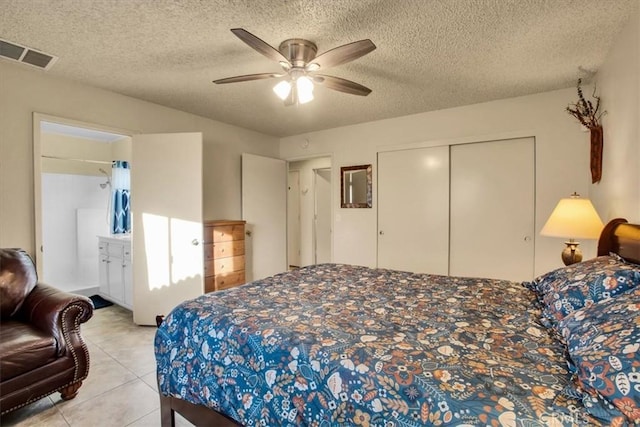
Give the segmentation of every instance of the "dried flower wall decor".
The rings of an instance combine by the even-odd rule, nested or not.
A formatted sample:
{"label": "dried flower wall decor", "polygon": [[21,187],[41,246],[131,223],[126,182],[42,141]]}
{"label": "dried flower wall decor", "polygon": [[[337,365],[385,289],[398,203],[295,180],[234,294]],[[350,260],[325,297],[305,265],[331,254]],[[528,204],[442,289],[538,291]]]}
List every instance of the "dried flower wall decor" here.
{"label": "dried flower wall decor", "polygon": [[566,111],[573,116],[578,119],[581,124],[590,130],[590,138],[591,142],[590,153],[590,166],[592,178],[592,184],[601,181],[602,171],[603,139],[603,130],[599,120],[607,111],[600,111],[600,97],[595,94],[596,90],[595,85],[592,97],[595,101],[595,107],[590,100],[585,99],[581,88],[582,80],[578,79],[577,85],[578,101],[566,107]]}

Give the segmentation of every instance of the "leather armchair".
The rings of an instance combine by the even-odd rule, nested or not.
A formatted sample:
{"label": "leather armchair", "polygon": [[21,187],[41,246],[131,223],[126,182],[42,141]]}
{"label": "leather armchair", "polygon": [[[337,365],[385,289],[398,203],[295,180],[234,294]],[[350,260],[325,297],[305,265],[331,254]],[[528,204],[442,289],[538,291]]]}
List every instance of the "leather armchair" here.
{"label": "leather armchair", "polygon": [[34,265],[30,257],[23,251],[15,249],[0,249],[0,312],[2,319],[0,323],[0,406],[2,415],[56,392],[60,392],[63,400],[73,399],[89,371],[89,353],[80,333],[80,325],[90,319],[93,313],[93,305],[89,298],[64,292],[37,281]]}

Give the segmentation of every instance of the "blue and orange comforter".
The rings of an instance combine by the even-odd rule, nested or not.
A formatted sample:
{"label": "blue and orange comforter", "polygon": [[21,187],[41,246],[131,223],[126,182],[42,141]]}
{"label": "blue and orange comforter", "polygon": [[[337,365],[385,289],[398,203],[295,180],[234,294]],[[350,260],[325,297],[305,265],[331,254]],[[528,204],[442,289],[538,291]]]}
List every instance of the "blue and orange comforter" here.
{"label": "blue and orange comforter", "polygon": [[533,293],[516,283],[497,280],[448,277],[344,265],[327,264],[303,268],[225,291],[207,294],[176,306],[156,333],[155,345],[160,393],[212,408],[246,425],[375,426],[465,425],[544,426],[598,424],[583,414],[578,403],[562,393],[570,379],[562,346],[538,321],[541,313]]}

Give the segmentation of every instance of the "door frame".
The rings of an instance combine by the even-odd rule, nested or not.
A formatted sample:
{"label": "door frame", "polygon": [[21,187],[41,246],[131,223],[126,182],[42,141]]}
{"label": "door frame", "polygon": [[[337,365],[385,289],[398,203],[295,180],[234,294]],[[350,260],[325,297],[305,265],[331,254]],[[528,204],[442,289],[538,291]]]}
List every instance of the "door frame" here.
{"label": "door frame", "polygon": [[[340,192],[338,187],[337,191],[334,184],[336,179],[336,175],[340,176],[336,171],[333,153],[319,153],[315,154],[310,154],[303,156],[297,156],[284,159],[287,165],[287,172],[290,172],[291,163],[295,162],[313,160],[315,159],[326,158],[330,159],[331,168],[331,213],[330,224],[331,230],[334,230],[335,211],[334,202],[336,200],[336,191]],[[333,262],[334,248],[334,243],[333,234],[332,232],[330,249],[332,262]],[[315,236],[312,236],[312,255],[311,253],[312,262],[315,258]],[[315,232],[315,227],[312,223],[312,230]],[[315,199],[314,201],[314,212],[315,210]],[[289,218],[287,218],[287,226],[288,224]],[[315,186],[315,182],[311,184]],[[315,195],[315,187],[313,190]],[[287,237],[287,245],[288,243],[288,235]],[[288,252],[288,246],[287,248],[287,254]]]}
{"label": "door frame", "polygon": [[51,115],[37,112],[33,112],[32,117],[33,139],[33,166],[34,188],[34,254],[37,274],[42,277],[43,270],[43,256],[42,247],[43,243],[42,216],[42,166],[41,162],[42,152],[41,129],[41,122],[47,122],[80,128],[116,134],[131,137],[137,132],[131,130],[119,128]]}
{"label": "door frame", "polygon": [[333,237],[331,232],[333,224],[332,220],[333,214],[333,183],[332,179],[333,170],[333,166],[329,167],[319,168],[313,168],[313,183],[314,205],[313,230],[313,252],[312,256],[314,264],[318,264],[318,235],[317,231],[318,213],[318,188],[317,183],[319,171],[329,171],[330,175],[329,188],[329,202],[330,208],[329,212],[330,232],[329,259],[333,260]]}
{"label": "door frame", "polygon": [[[287,191],[287,264],[288,268],[296,267],[300,267],[301,247],[300,241],[301,235],[300,213],[301,209],[300,202],[300,196],[297,197],[297,204],[295,207],[295,214],[298,218],[297,224],[297,256],[291,257],[292,235],[294,233],[290,233],[292,217],[290,216],[293,205],[292,201],[289,197],[290,191]],[[300,192],[300,169],[289,169],[289,164],[287,161],[287,170],[288,176],[287,189],[289,190],[291,186],[291,175],[295,174],[297,178],[297,191]],[[295,264],[291,262],[295,259],[297,261]]]}

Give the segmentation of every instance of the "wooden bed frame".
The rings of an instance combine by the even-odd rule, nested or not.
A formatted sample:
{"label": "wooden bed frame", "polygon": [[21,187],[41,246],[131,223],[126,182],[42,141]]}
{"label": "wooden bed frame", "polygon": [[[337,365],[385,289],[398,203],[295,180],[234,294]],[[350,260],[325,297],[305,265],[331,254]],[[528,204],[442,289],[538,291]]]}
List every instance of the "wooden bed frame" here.
{"label": "wooden bed frame", "polygon": [[[599,239],[597,256],[606,255],[610,253],[616,253],[626,260],[640,265],[640,224],[629,224],[627,220],[621,218],[617,218],[610,221],[604,228]],[[242,425],[216,411],[204,406],[193,404],[177,398],[160,395],[161,413],[161,427],[175,427],[175,412],[177,412],[194,425],[199,426],[237,427]]]}
{"label": "wooden bed frame", "polygon": [[218,412],[205,406],[197,405],[191,403],[177,398],[164,396],[160,393],[161,415],[161,427],[175,427],[175,412],[177,412],[195,426],[237,427],[242,425]]}
{"label": "wooden bed frame", "polygon": [[617,254],[626,260],[640,265],[640,225],[636,224],[629,224],[627,220],[620,218],[612,220],[606,225],[601,234],[598,245],[598,256],[607,255],[612,252]]}

